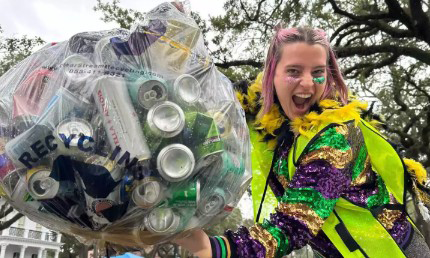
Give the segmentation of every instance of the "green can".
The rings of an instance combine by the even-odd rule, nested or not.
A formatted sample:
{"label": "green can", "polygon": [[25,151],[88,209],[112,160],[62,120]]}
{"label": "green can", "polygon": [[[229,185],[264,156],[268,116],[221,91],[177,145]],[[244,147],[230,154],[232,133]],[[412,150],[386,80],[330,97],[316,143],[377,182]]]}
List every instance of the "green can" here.
{"label": "green can", "polygon": [[171,198],[167,200],[167,206],[172,208],[185,207],[192,208],[196,208],[200,201],[200,180],[188,182],[186,184],[182,183],[177,186],[172,188],[171,193]]}
{"label": "green can", "polygon": [[232,182],[241,179],[244,174],[245,170],[245,165],[243,159],[233,153],[226,151],[222,154],[223,165],[222,172],[223,177],[226,177],[226,181],[227,180]]}
{"label": "green can", "polygon": [[154,76],[146,75],[135,78],[130,78],[128,84],[128,88],[130,96],[134,104],[138,106],[147,110],[151,108],[155,104],[167,100],[167,86],[166,81],[160,78]]}
{"label": "green can", "polygon": [[193,146],[193,151],[197,161],[197,165],[196,170],[207,166],[216,160],[218,160],[224,149],[223,143],[216,125],[213,118],[211,116],[198,112],[190,112],[186,114],[186,122],[184,134],[184,142],[189,146]]}

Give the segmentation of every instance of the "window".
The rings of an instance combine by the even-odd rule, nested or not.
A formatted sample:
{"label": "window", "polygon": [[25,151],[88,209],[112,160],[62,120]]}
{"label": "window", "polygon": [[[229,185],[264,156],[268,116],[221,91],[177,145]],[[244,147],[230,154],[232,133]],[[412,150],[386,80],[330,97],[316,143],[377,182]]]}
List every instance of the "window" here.
{"label": "window", "polygon": [[31,258],[38,258],[38,255],[37,254],[33,254],[32,253]]}
{"label": "window", "polygon": [[25,217],[21,217],[18,221],[18,227],[23,228],[24,228],[25,222]]}
{"label": "window", "polygon": [[19,258],[20,254],[19,252],[14,252],[13,254],[13,258]]}

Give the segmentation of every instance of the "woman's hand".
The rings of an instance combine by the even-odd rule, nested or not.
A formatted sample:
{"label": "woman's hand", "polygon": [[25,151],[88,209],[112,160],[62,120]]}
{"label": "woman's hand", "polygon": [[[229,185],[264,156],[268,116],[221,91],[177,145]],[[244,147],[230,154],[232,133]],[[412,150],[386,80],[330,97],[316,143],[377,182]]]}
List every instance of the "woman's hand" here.
{"label": "woman's hand", "polygon": [[190,233],[186,237],[178,238],[172,241],[174,243],[184,248],[200,258],[211,258],[211,246],[209,238],[205,232],[201,229],[197,229],[187,233]]}

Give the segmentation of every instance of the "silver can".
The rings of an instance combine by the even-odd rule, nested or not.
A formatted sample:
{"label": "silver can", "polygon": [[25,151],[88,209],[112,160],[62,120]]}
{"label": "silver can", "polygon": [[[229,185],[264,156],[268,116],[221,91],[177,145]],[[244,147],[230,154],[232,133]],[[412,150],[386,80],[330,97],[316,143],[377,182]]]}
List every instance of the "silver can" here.
{"label": "silver can", "polygon": [[154,177],[144,178],[143,182],[136,186],[132,193],[132,199],[135,204],[140,207],[144,209],[148,209],[153,207],[159,203],[163,199],[164,195],[165,188],[161,181]]}
{"label": "silver can", "polygon": [[169,208],[154,208],[144,219],[145,229],[153,233],[158,234],[167,234],[174,233],[179,231],[180,223],[180,215],[176,213],[173,209]]}
{"label": "silver can", "polygon": [[221,212],[227,203],[228,199],[228,193],[224,190],[221,188],[215,188],[213,193],[208,196],[201,201],[197,209],[197,213],[202,216],[207,217],[214,216]]}
{"label": "silver can", "polygon": [[164,138],[170,138],[175,136],[179,134],[183,129],[185,125],[185,116],[183,111],[178,105],[174,103],[169,101],[165,101],[154,106],[148,111],[147,118],[147,122],[144,127],[144,130],[147,136],[152,136],[152,135]]}
{"label": "silver can", "polygon": [[55,135],[59,142],[58,149],[59,153],[69,155],[74,155],[79,154],[84,155],[87,149],[89,149],[92,141],[94,141],[94,131],[90,123],[83,119],[77,118],[70,118],[64,120],[58,124],[55,131]]}
{"label": "silver can", "polygon": [[92,61],[88,58],[82,55],[78,54],[73,54],[68,57],[64,60],[62,64],[64,71],[65,76],[75,83],[79,83],[83,82],[89,78],[92,74],[92,67],[94,67]]}
{"label": "silver can", "polygon": [[152,156],[146,140],[143,134],[138,117],[131,103],[131,100],[124,80],[123,79],[110,76],[103,76],[94,81],[94,87],[93,96],[97,106],[98,110],[101,114],[103,119],[103,124],[107,134],[109,142],[113,150],[118,145],[122,150],[130,152],[131,157],[135,157],[140,161],[147,160]]}
{"label": "silver can", "polygon": [[161,176],[166,180],[170,182],[177,182],[182,181],[189,177],[192,173],[194,169],[195,164],[195,160],[194,156],[192,152],[189,148],[184,145],[180,144],[172,144],[163,148],[159,153],[157,157],[157,168]]}
{"label": "silver can", "polygon": [[146,78],[148,77],[141,77],[136,80],[132,82],[130,86],[128,87],[131,98],[134,103],[141,107],[145,109],[149,109],[157,103],[167,100],[167,91],[166,82],[158,78],[154,77]]}
{"label": "silver can", "polygon": [[28,170],[26,178],[27,178],[27,187],[28,191],[33,198],[37,200],[51,199],[55,197],[58,193],[60,184],[55,179],[50,177],[51,172],[48,168],[43,166],[39,166],[32,169]]}
{"label": "silver can", "polygon": [[181,104],[186,105],[193,105],[199,100],[201,93],[201,88],[200,84],[196,78],[188,74],[183,74],[176,79],[173,86],[175,99]]}

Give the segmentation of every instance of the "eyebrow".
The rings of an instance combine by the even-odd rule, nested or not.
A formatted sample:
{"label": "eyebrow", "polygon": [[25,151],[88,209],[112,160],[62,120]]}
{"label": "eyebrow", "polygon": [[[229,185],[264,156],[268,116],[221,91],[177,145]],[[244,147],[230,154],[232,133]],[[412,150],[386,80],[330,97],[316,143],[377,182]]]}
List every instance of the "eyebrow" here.
{"label": "eyebrow", "polygon": [[[303,68],[303,66],[301,65],[286,65],[285,68]],[[320,66],[316,66],[311,69],[325,68],[328,66],[324,65],[318,65]]]}

